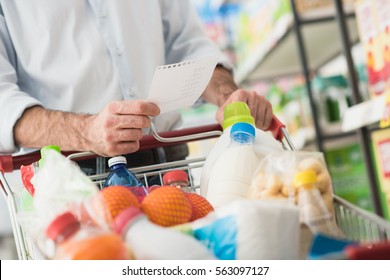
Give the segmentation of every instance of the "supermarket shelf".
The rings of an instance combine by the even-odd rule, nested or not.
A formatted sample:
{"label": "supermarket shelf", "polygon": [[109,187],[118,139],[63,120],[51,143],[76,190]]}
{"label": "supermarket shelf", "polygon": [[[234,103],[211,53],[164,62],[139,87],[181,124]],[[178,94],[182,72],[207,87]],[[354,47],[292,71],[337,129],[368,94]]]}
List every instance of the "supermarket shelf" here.
{"label": "supermarket shelf", "polygon": [[[278,26],[275,37],[281,39],[270,47],[270,51],[252,57],[250,62],[243,64],[236,69],[236,83],[241,84],[257,80],[264,80],[276,77],[298,74],[302,72],[301,66],[298,54],[298,48],[292,22],[289,22],[280,24],[284,26]],[[340,54],[342,49],[338,27],[337,23],[333,16],[327,16],[319,18],[308,18],[302,19],[301,25],[304,42],[306,47],[310,70],[316,70]],[[347,14],[349,32],[352,44],[359,42],[358,30],[355,17],[351,14]],[[285,32],[282,36],[278,33],[285,27]]]}

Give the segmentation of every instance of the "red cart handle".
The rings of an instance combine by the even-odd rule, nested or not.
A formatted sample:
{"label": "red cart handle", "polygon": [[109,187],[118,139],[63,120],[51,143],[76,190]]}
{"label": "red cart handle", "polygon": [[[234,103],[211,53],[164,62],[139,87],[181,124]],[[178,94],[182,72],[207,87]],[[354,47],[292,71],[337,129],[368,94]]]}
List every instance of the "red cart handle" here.
{"label": "red cart handle", "polygon": [[267,131],[271,131],[273,135],[276,140],[281,141],[283,140],[284,136],[282,129],[283,128],[285,128],[285,125],[274,115],[273,115],[271,123],[267,130]]}
{"label": "red cart handle", "polygon": [[[167,138],[171,138],[185,136],[194,135],[194,137],[190,139],[184,141],[166,142],[161,142],[154,138],[153,135],[145,135],[140,141],[140,150],[151,149],[166,146],[170,146],[181,143],[206,139],[211,138],[217,136],[205,136],[197,137],[197,134],[201,134],[206,132],[217,131],[222,131],[221,125],[217,124],[208,125],[178,130],[159,133],[160,136]],[[28,165],[39,160],[40,159],[40,155],[39,151],[31,153],[17,156],[7,155],[0,156],[0,171],[7,173],[20,169],[20,165]],[[91,155],[78,158],[76,160],[82,160],[90,158],[94,158],[98,155]],[[69,152],[63,152],[63,154],[67,156],[71,154],[78,152],[76,151],[71,151]]]}

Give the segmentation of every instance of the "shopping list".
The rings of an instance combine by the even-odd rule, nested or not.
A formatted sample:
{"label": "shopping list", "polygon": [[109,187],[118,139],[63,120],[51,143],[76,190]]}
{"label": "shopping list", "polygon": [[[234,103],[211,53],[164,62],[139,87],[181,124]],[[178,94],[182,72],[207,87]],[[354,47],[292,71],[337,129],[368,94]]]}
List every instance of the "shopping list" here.
{"label": "shopping list", "polygon": [[160,66],[156,68],[150,89],[149,96],[147,100],[159,106],[161,113],[169,112],[178,109],[192,106],[202,94],[211,79],[213,72],[218,62],[219,58],[218,56],[209,57],[195,60],[184,61],[179,63]]}

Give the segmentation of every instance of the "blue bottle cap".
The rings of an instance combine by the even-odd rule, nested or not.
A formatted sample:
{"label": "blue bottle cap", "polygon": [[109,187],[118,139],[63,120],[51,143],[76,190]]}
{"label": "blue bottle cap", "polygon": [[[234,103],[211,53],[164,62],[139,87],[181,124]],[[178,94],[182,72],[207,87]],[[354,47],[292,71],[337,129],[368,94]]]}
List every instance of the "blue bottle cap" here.
{"label": "blue bottle cap", "polygon": [[231,129],[230,134],[231,135],[238,132],[242,132],[247,133],[255,137],[255,130],[254,126],[250,124],[245,122],[240,122],[242,123],[237,123],[233,125]]}

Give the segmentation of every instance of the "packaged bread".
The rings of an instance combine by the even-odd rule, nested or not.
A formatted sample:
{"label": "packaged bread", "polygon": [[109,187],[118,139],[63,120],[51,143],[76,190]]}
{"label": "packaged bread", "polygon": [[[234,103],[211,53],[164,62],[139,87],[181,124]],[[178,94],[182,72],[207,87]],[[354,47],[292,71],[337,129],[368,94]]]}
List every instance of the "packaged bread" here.
{"label": "packaged bread", "polygon": [[322,153],[318,152],[294,151],[282,151],[284,152],[271,153],[267,155],[261,160],[252,180],[252,183],[247,194],[247,198],[252,199],[284,199],[293,203],[298,204],[299,198],[299,191],[294,185],[294,178],[297,173],[307,170],[312,170],[316,176],[316,186],[320,194],[320,198],[325,204],[329,212],[333,215],[333,190],[331,178],[329,173]]}

